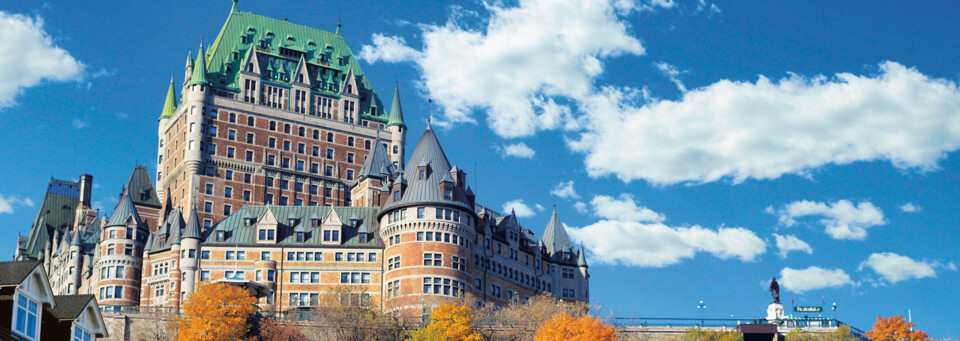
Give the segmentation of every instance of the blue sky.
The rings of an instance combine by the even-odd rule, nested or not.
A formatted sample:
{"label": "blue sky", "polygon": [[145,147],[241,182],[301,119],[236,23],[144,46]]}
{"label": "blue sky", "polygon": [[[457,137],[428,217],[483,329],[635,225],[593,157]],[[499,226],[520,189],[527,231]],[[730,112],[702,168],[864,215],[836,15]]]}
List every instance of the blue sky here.
{"label": "blue sky", "polygon": [[[939,338],[960,336],[957,252],[960,172],[960,93],[957,88],[960,27],[957,3],[818,3],[591,0],[577,1],[524,0],[520,2],[388,3],[240,2],[239,9],[333,31],[340,10],[343,33],[378,93],[388,102],[394,82],[399,81],[412,149],[430,114],[450,160],[466,169],[482,203],[501,210],[516,209],[524,226],[541,234],[554,204],[574,239],[589,250],[592,300],[607,316],[696,317],[699,300],[706,302],[705,317],[762,317],[770,300],[765,281],[780,277],[784,302],[810,305],[837,302],[839,319],[868,330],[876,317],[911,313],[918,327]],[[75,179],[82,173],[94,174],[94,201],[108,213],[135,164],[155,167],[156,121],[170,76],[181,82],[186,53],[196,51],[201,35],[213,41],[229,11],[230,1],[169,3],[113,1],[93,6],[72,2],[6,1],[0,9],[0,109],[1,143],[0,219],[9,231],[0,237],[0,250],[12,255],[16,233],[26,234],[49,178]]]}

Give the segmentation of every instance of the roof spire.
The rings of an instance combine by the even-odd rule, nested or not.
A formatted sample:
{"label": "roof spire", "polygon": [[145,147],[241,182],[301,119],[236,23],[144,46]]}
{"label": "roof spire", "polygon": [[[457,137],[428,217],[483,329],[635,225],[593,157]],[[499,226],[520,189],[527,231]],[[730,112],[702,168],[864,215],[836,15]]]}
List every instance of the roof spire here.
{"label": "roof spire", "polygon": [[170,117],[174,114],[177,106],[176,99],[176,94],[175,94],[173,77],[171,77],[170,83],[168,89],[165,101],[164,106],[161,113],[161,118],[165,118]]}
{"label": "roof spire", "polygon": [[428,114],[427,121],[426,131],[427,130],[432,130],[431,128],[431,124],[432,114]]}
{"label": "roof spire", "polygon": [[238,0],[233,0],[232,9],[231,7],[231,12],[235,12],[237,10]]}
{"label": "roof spire", "polygon": [[199,84],[204,85],[208,83],[206,73],[206,55],[202,36],[201,40],[198,56],[196,60],[190,82],[186,85],[190,85]]}
{"label": "roof spire", "polygon": [[341,10],[338,10],[338,20],[335,33],[339,35],[342,35],[341,30]]}
{"label": "roof spire", "polygon": [[387,127],[396,126],[405,127],[405,124],[403,118],[400,100],[398,82],[395,88],[394,96],[389,118],[388,117]]}

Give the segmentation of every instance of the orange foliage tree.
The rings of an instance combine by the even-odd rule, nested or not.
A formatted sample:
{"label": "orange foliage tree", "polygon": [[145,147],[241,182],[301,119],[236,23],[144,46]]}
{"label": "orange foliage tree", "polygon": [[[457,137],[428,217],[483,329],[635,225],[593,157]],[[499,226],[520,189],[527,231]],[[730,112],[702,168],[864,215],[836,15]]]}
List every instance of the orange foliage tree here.
{"label": "orange foliage tree", "polygon": [[463,341],[478,341],[483,339],[482,335],[474,329],[472,324],[473,318],[473,314],[471,309],[463,305],[443,304],[438,307],[431,313],[430,317],[432,321],[427,327],[411,332],[411,340],[440,340]]}
{"label": "orange foliage tree", "polygon": [[562,312],[555,315],[549,320],[539,327],[535,336],[535,341],[559,341],[563,340],[582,341],[609,341],[616,340],[614,327],[604,324],[592,316],[584,316],[579,318],[575,318]]}
{"label": "orange foliage tree", "polygon": [[243,337],[248,330],[247,320],[257,309],[256,300],[244,290],[240,288],[221,283],[213,283],[209,284],[202,284],[186,301],[183,305],[183,316],[177,320],[178,334],[178,341],[201,340],[237,340]]}
{"label": "orange foliage tree", "polygon": [[873,330],[865,333],[867,337],[874,341],[924,341],[929,340],[927,333],[920,330],[911,330],[915,325],[911,322],[905,321],[902,316],[898,315],[887,318],[877,317],[877,321],[874,325]]}

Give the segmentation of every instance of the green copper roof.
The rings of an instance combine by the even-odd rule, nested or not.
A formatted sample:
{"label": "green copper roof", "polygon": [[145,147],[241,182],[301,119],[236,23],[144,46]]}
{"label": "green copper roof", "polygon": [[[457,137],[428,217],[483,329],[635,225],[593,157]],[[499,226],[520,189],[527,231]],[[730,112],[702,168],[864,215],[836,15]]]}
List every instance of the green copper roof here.
{"label": "green copper roof", "polygon": [[389,118],[386,126],[398,126],[405,127],[405,123],[404,123],[399,95],[398,84],[395,88],[394,96]]}
{"label": "green copper roof", "polygon": [[37,259],[41,256],[46,245],[51,239],[54,229],[64,233],[70,228],[74,220],[76,207],[79,202],[79,183],[55,179],[51,179],[29,234],[21,247],[21,254],[28,259]]}
{"label": "green copper roof", "polygon": [[[243,207],[221,221],[209,230],[204,232],[205,244],[252,244],[257,242],[257,227],[244,224],[243,218],[259,218],[269,209],[278,222],[278,228],[276,244],[303,246],[322,246],[322,225],[314,227],[310,219],[322,219],[324,223],[329,222],[331,210],[335,211],[336,216],[343,222],[341,233],[341,243],[337,246],[383,246],[378,234],[378,226],[376,216],[380,208],[374,207],[310,206],[271,206],[249,205]],[[304,241],[297,242],[295,232],[307,232]],[[358,237],[358,233],[371,233],[363,243]],[[225,239],[221,241],[216,240],[217,231],[223,231]],[[350,219],[357,219],[357,227],[350,226]],[[293,219],[294,225],[290,225],[290,219]]]}
{"label": "green copper roof", "polygon": [[140,218],[126,189],[124,189],[118,202],[106,226],[114,226],[125,225],[129,216],[137,223],[140,223]]}
{"label": "green copper roof", "polygon": [[[380,100],[362,71],[358,62],[341,34],[335,33],[234,9],[230,13],[224,25],[209,51],[209,58],[206,58],[206,70],[214,87],[235,92],[240,92],[239,75],[249,61],[242,64],[240,59],[245,59],[251,48],[256,50],[260,58],[256,61],[260,69],[266,71],[268,66],[279,68],[278,61],[284,61],[283,67],[292,73],[302,55],[305,59],[309,79],[318,80],[311,86],[314,93],[327,95],[335,98],[341,96],[343,77],[351,68],[356,76],[359,92],[364,99],[359,105],[360,118],[386,124],[388,117]],[[270,74],[269,81],[282,84],[292,84],[296,79],[295,75],[289,75],[282,80]],[[196,62],[194,73],[200,62]],[[266,77],[265,71],[261,76]]]}
{"label": "green copper roof", "polygon": [[174,89],[174,85],[173,78],[171,78],[165,101],[164,106],[161,113],[161,118],[167,118],[172,116],[175,112],[177,107],[176,94]]}
{"label": "green copper roof", "polygon": [[209,83],[207,79],[206,55],[202,41],[201,43],[199,53],[193,68],[193,73],[192,73],[190,81],[187,85],[202,84],[207,84]]}

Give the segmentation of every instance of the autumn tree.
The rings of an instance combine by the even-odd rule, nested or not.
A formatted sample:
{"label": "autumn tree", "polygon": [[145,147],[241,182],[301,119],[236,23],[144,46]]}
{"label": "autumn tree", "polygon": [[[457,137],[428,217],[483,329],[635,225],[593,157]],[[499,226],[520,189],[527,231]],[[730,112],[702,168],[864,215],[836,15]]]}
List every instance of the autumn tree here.
{"label": "autumn tree", "polygon": [[474,315],[470,308],[463,305],[443,304],[434,309],[430,316],[432,322],[425,327],[412,332],[410,339],[415,341],[428,340],[471,341],[476,341],[483,340],[482,335],[474,329],[473,324]]}
{"label": "autumn tree", "polygon": [[559,341],[563,340],[582,341],[605,341],[616,340],[614,327],[604,324],[592,316],[587,315],[579,318],[575,318],[563,312],[556,314],[538,328],[534,340],[537,341]]}
{"label": "autumn tree", "polygon": [[887,318],[877,317],[877,321],[874,325],[873,330],[865,333],[867,337],[874,341],[922,341],[929,340],[927,333],[920,330],[911,330],[915,325],[911,322],[905,321],[902,316],[898,315]]}
{"label": "autumn tree", "polygon": [[306,339],[299,325],[292,323],[283,323],[272,317],[262,318],[259,322],[258,340],[263,341],[294,341]]}
{"label": "autumn tree", "polygon": [[[485,335],[489,335],[491,339],[510,341],[532,340],[538,327],[557,314],[564,313],[576,318],[586,315],[590,308],[586,303],[578,301],[561,301],[547,294],[540,294],[524,300],[515,299],[510,301],[506,306],[496,306],[492,304],[480,305],[475,311],[477,326],[482,329]],[[469,302],[468,306],[478,306],[475,302]]]}
{"label": "autumn tree", "polygon": [[396,317],[380,311],[377,302],[372,302],[371,295],[364,291],[357,291],[341,286],[330,292],[319,295],[317,302],[311,302],[317,306],[310,312],[311,316],[307,319],[322,330],[321,335],[332,340],[356,341],[373,340],[399,340],[403,331]]}
{"label": "autumn tree", "polygon": [[183,316],[176,320],[179,341],[200,340],[238,340],[250,329],[247,323],[248,318],[257,311],[256,300],[243,289],[222,283],[201,284],[197,289],[183,304]]}

